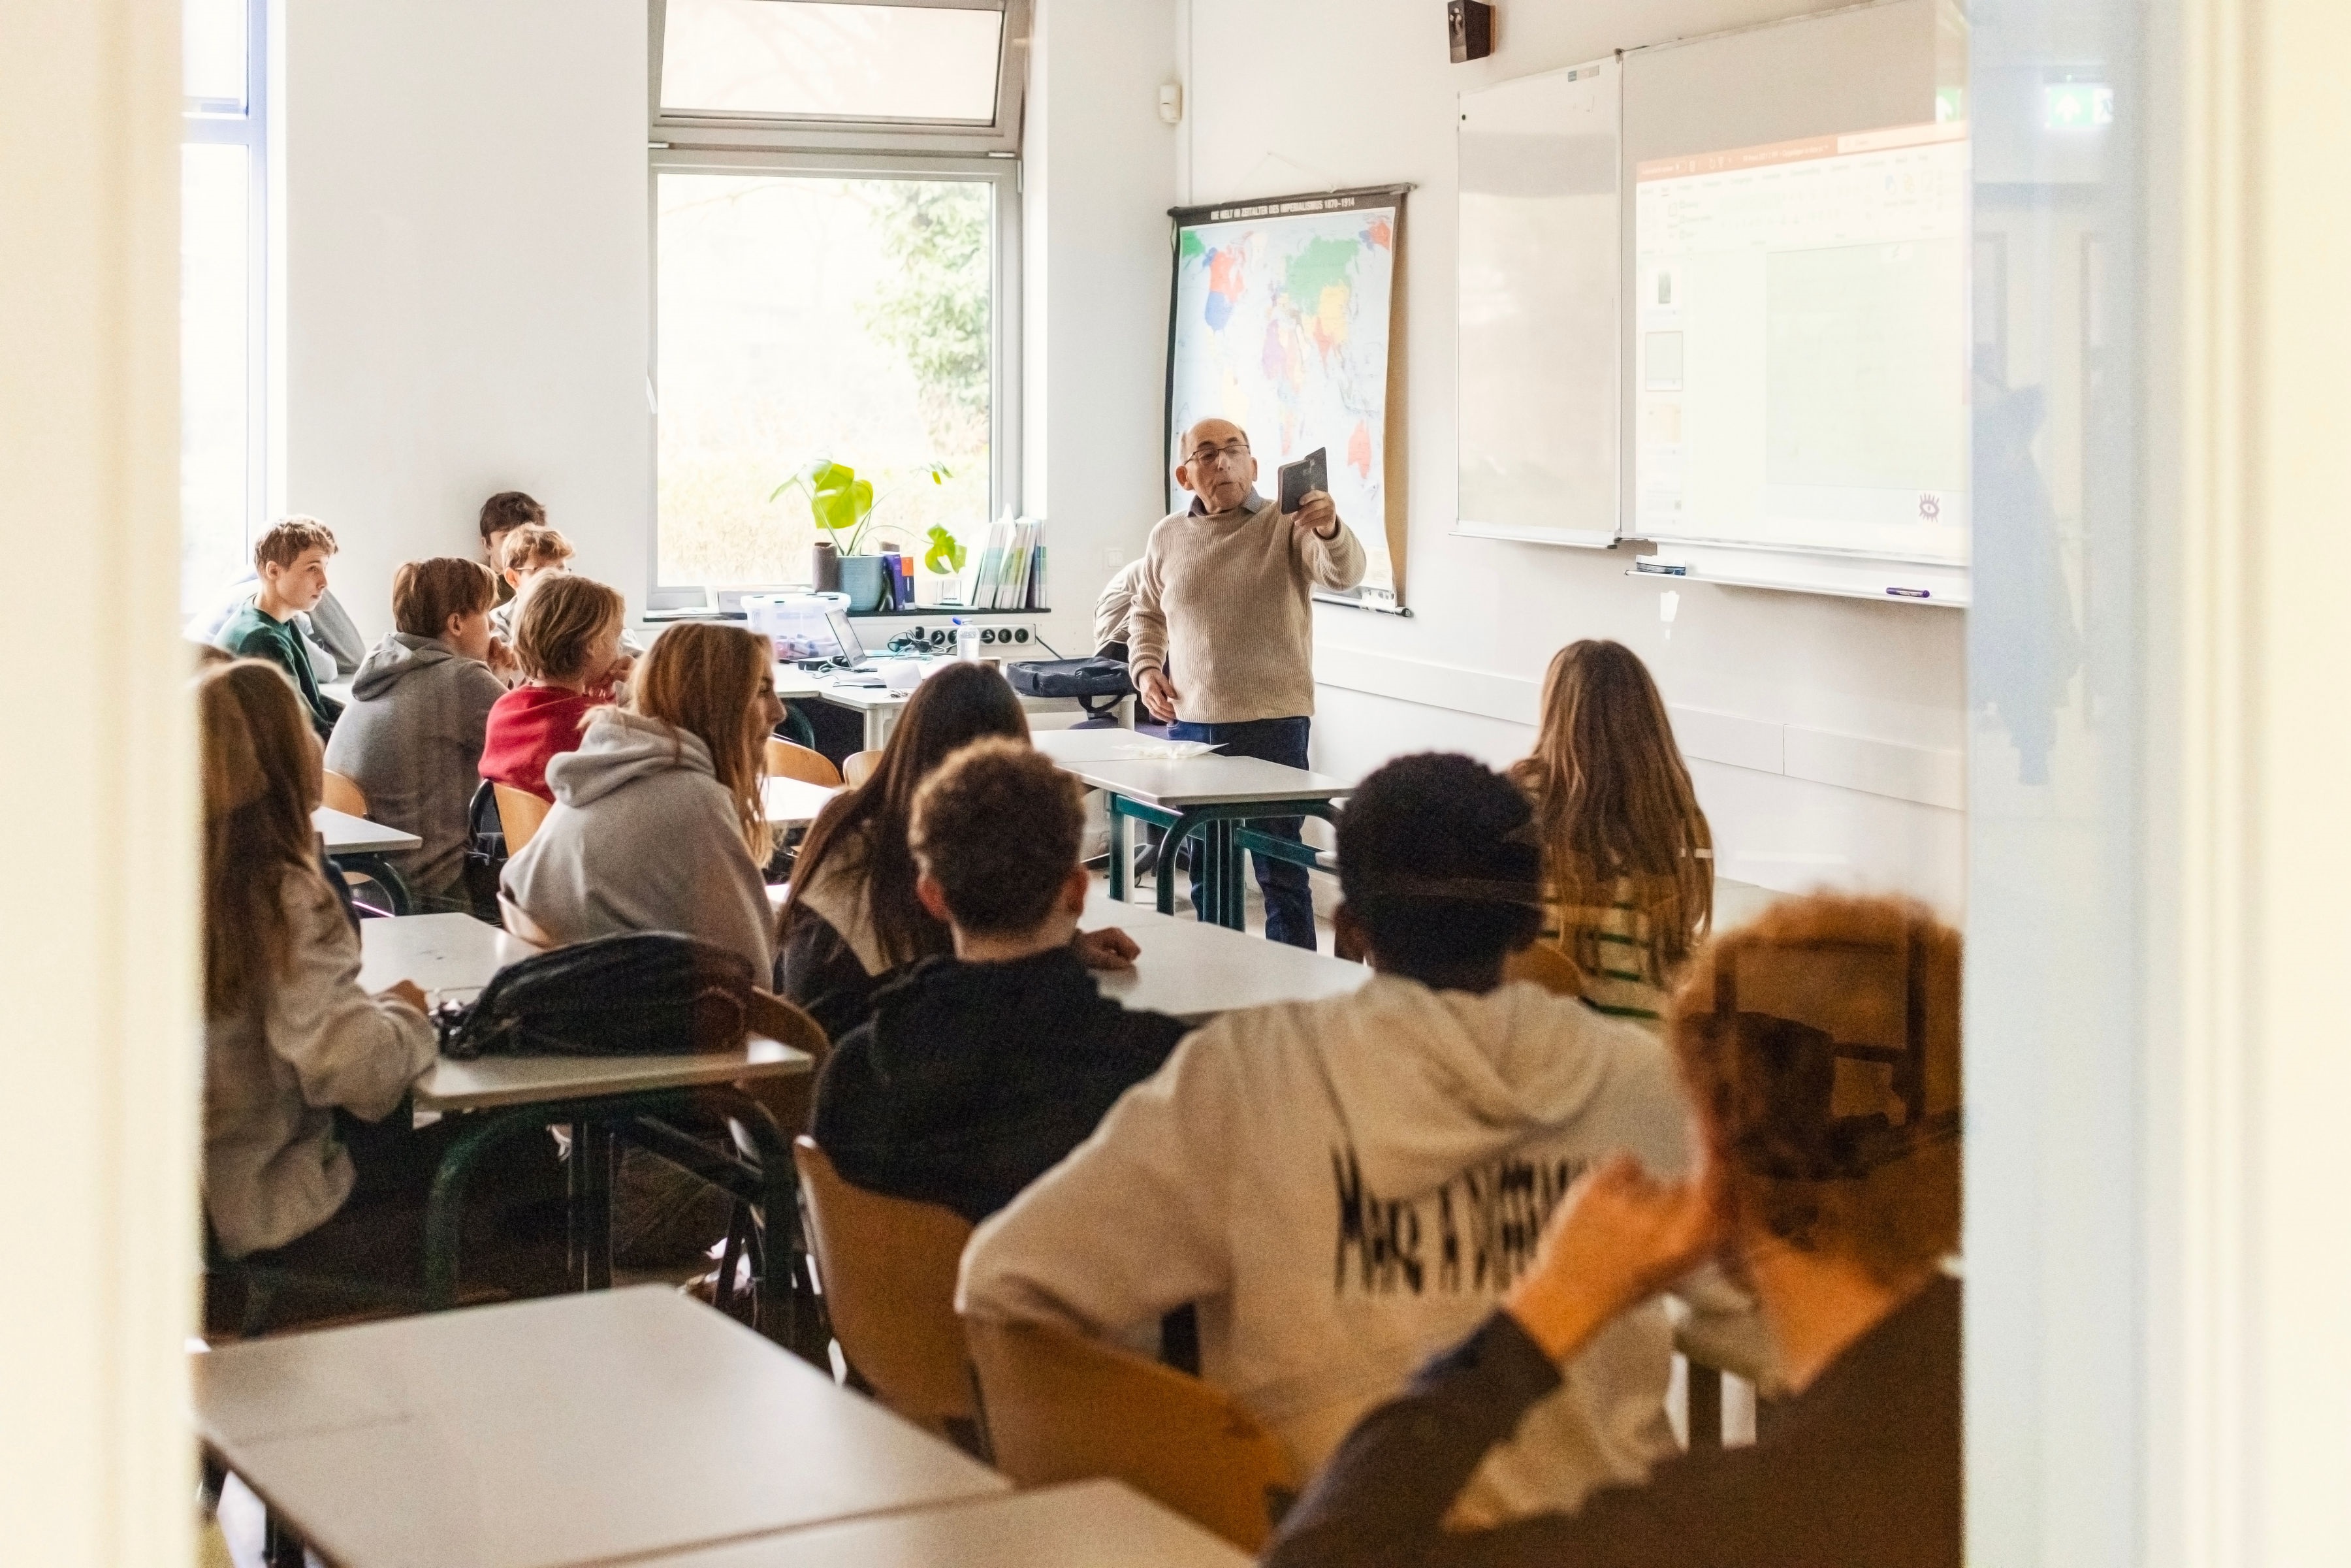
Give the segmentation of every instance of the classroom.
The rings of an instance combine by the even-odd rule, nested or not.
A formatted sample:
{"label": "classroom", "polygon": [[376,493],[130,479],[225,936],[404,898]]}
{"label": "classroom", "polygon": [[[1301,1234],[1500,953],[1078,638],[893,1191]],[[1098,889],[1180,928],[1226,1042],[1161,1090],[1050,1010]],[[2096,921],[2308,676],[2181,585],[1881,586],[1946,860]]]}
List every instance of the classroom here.
{"label": "classroom", "polygon": [[2351,762],[2336,455],[2351,447],[2351,223],[2325,192],[2351,134],[2351,7],[2299,0],[11,0],[0,84],[0,493],[19,591],[0,632],[21,737],[0,789],[15,1133],[0,1142],[0,1560],[59,1568],[1189,1568],[1405,1564],[2119,1568],[2326,1563],[2351,1535],[2351,1352],[2333,1148],[2351,1081],[2338,990],[2351,849],[2330,785]]}

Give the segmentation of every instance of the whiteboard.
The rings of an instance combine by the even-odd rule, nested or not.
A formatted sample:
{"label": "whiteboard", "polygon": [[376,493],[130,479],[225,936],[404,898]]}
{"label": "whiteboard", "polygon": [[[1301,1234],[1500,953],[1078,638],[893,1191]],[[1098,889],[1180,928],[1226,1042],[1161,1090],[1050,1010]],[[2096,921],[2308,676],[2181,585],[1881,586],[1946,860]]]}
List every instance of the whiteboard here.
{"label": "whiteboard", "polygon": [[1622,501],[1622,228],[1619,65],[1614,58],[1521,78],[1460,96],[1458,134],[1458,485],[1456,534],[1604,548],[1617,540]]}
{"label": "whiteboard", "polygon": [[1625,202],[1624,532],[1659,543],[1643,565],[1712,580],[1919,603],[1964,605],[1968,596],[1967,143],[1960,112],[1965,37],[1940,0],[1893,0],[1628,54],[1624,66],[1622,188]]}

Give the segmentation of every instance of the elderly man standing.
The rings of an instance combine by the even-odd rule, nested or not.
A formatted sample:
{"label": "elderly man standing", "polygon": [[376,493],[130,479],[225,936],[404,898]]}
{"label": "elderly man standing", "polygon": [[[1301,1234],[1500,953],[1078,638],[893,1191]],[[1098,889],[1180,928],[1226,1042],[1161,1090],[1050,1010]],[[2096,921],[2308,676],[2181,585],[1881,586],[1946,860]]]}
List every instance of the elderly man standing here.
{"label": "elderly man standing", "polygon": [[[1306,768],[1313,699],[1311,589],[1352,589],[1364,575],[1365,553],[1325,492],[1310,492],[1297,513],[1285,516],[1254,488],[1259,468],[1241,428],[1211,418],[1186,432],[1175,477],[1195,498],[1190,508],[1162,519],[1150,535],[1129,614],[1130,664],[1144,704],[1178,739],[1211,742],[1228,755],[1253,757],[1301,768]],[[1316,946],[1311,897],[1304,867],[1251,855],[1266,906],[1268,938],[1311,949]],[[1297,818],[1260,824],[1280,837],[1299,838]],[[1191,883],[1196,908],[1203,899],[1203,858],[1196,855]]]}

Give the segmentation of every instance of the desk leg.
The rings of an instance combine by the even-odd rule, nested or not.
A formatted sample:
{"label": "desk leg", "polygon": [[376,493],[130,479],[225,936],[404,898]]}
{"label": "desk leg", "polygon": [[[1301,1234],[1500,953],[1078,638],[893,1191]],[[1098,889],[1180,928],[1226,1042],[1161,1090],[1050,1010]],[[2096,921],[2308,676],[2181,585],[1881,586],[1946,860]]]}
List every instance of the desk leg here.
{"label": "desk leg", "polygon": [[265,1506],[264,1521],[263,1560],[266,1568],[306,1568],[306,1547],[300,1538],[286,1526],[275,1511]]}
{"label": "desk leg", "polygon": [[574,1122],[580,1142],[575,1142],[574,1159],[580,1175],[576,1207],[581,1236],[581,1290],[592,1291],[611,1289],[612,1267],[612,1187],[618,1145],[609,1126],[601,1121]]}
{"label": "desk leg", "polygon": [[1105,791],[1104,797],[1108,821],[1109,848],[1108,889],[1113,902],[1124,903],[1127,897],[1132,869],[1130,820],[1120,811],[1121,799],[1115,792]]}
{"label": "desk leg", "polygon": [[348,871],[355,871],[376,881],[384,890],[395,915],[405,916],[414,913],[413,894],[398,873],[382,855],[375,853],[354,853],[330,857]]}
{"label": "desk leg", "polygon": [[[1176,876],[1181,847],[1191,834],[1202,826],[1206,819],[1195,811],[1181,812],[1167,828],[1160,847],[1155,876],[1156,886],[1156,908],[1161,915],[1173,915]],[[1196,856],[1210,853],[1208,836],[1204,833],[1192,851]],[[1205,874],[1213,885],[1214,867],[1211,862],[1195,862],[1207,867]],[[1209,918],[1207,911],[1196,911],[1203,919]],[[1204,898],[1209,889],[1203,887]]]}

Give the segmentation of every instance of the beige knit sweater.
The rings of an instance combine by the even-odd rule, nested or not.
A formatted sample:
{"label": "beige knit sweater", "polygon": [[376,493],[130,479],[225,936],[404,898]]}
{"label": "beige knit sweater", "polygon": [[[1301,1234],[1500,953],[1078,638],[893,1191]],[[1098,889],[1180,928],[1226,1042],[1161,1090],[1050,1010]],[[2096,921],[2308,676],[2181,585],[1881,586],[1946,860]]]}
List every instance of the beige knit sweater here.
{"label": "beige knit sweater", "polygon": [[1361,544],[1342,520],[1331,540],[1301,536],[1274,502],[1252,494],[1243,507],[1227,512],[1179,512],[1160,521],[1150,535],[1129,614],[1130,663],[1137,682],[1149,670],[1165,667],[1177,689],[1176,716],[1182,721],[1214,724],[1312,715],[1313,704],[1311,589],[1347,590],[1361,581],[1367,563]]}

